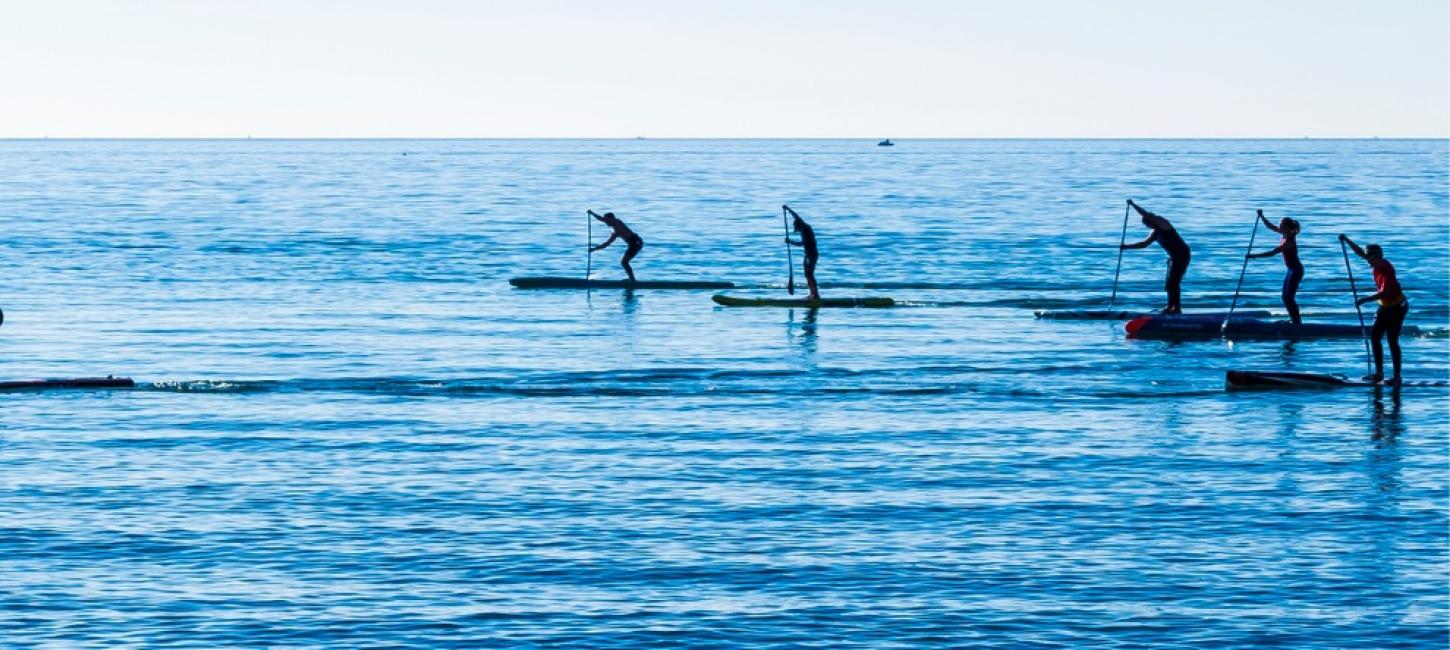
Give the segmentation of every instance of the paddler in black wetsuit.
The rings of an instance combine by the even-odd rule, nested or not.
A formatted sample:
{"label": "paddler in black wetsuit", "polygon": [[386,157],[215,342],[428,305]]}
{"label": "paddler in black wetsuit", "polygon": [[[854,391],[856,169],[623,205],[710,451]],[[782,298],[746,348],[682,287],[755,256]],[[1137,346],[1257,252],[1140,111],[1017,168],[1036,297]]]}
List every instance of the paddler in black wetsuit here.
{"label": "paddler in black wetsuit", "polygon": [[787,206],[784,208],[793,216],[793,229],[800,237],[799,241],[793,240],[788,237],[784,238],[788,245],[803,247],[804,257],[803,267],[809,290],[809,298],[813,300],[820,300],[820,295],[814,273],[819,255],[816,238],[812,227],[808,224],[792,209]]}
{"label": "paddler in black wetsuit", "polygon": [[628,277],[628,281],[632,283],[636,281],[630,262],[640,251],[644,244],[643,239],[628,227],[610,211],[601,216],[590,210],[589,213],[592,217],[609,226],[612,233],[610,237],[602,243],[590,249],[592,251],[598,251],[607,247],[617,239],[622,239],[627,245],[627,249],[620,262]]}
{"label": "paddler in black wetsuit", "polygon": [[1124,249],[1140,249],[1148,246],[1156,241],[1169,255],[1169,266],[1166,278],[1165,288],[1169,304],[1161,312],[1165,314],[1181,314],[1181,282],[1190,263],[1191,253],[1188,246],[1167,219],[1147,211],[1129,199],[1128,204],[1140,214],[1142,223],[1153,231],[1149,237],[1140,242],[1120,245]]}
{"label": "paddler in black wetsuit", "polygon": [[1282,288],[1282,299],[1292,322],[1297,325],[1301,323],[1300,310],[1296,300],[1296,294],[1304,275],[1304,268],[1299,258],[1297,248],[1297,236],[1301,230],[1297,220],[1287,217],[1282,218],[1278,226],[1273,225],[1264,215],[1262,210],[1258,210],[1258,217],[1268,229],[1281,235],[1281,243],[1272,250],[1259,253],[1250,253],[1245,256],[1250,259],[1271,257],[1282,254],[1287,271]]}

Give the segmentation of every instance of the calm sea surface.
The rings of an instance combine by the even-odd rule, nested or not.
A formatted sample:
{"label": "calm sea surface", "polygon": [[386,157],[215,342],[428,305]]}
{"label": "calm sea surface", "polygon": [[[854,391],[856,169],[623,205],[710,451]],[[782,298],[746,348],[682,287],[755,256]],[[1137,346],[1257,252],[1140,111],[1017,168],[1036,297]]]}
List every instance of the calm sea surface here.
{"label": "calm sea surface", "polygon": [[[1450,152],[1445,141],[903,141],[890,150],[866,141],[16,141],[0,142],[1,378],[118,374],[136,378],[135,391],[0,393],[0,646],[567,647],[1443,647],[1450,641],[1449,390],[1224,393],[1226,368],[1365,373],[1362,341],[1165,343],[1125,340],[1120,323],[1035,321],[1032,310],[1106,307],[1127,197],[1173,220],[1195,251],[1184,289],[1189,308],[1228,307],[1257,209],[1302,220],[1306,319],[1355,320],[1337,233],[1384,245],[1413,303],[1408,322],[1433,332],[1404,344],[1408,378],[1445,379],[1450,372]],[[642,279],[714,279],[748,284],[738,295],[784,295],[783,202],[816,226],[826,295],[888,295],[917,304],[892,310],[717,309],[704,291],[517,291],[509,276],[584,274],[588,208],[614,211],[648,242],[635,264]],[[1119,305],[1161,306],[1162,250],[1125,254]],[[1281,261],[1251,261],[1240,306],[1278,310]],[[617,246],[593,255],[594,277],[621,278]],[[1259,228],[1256,249],[1278,242]]]}

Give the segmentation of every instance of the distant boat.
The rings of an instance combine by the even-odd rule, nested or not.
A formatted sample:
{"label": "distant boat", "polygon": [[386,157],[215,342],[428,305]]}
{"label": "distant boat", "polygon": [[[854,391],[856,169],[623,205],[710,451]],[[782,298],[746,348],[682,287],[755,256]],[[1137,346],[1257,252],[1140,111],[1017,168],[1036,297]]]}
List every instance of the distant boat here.
{"label": "distant boat", "polygon": [[896,146],[889,138],[883,140],[879,142],[877,146],[885,147]]}

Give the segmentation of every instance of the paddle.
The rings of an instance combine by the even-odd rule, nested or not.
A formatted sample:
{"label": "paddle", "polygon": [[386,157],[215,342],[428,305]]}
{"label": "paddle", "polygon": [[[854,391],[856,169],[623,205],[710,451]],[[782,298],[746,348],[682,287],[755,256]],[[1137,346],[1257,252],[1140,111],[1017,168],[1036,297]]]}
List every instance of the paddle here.
{"label": "paddle", "polygon": [[1244,279],[1249,258],[1248,255],[1252,253],[1253,245],[1260,222],[1263,216],[1262,210],[1258,210],[1255,215],[1253,228],[1241,270],[1241,273],[1237,283],[1230,309],[1220,329],[1220,336],[1225,333],[1234,312]]}
{"label": "paddle", "polygon": [[[788,294],[793,295],[795,286],[793,272],[793,255],[789,241],[786,241],[785,246],[788,257],[788,266],[789,278],[787,288]],[[790,235],[790,229],[787,214],[790,210],[787,205],[783,205],[782,215],[786,238],[788,240]]]}
{"label": "paddle", "polygon": [[1366,362],[1368,374],[1373,375],[1372,356],[1368,334],[1366,328],[1362,311],[1359,301],[1357,290],[1348,253],[1345,236],[1341,233],[1340,238],[1341,247],[1356,309],[1359,319],[1363,342],[1366,350]]}
{"label": "paddle", "polygon": [[594,213],[591,209],[587,211],[588,233],[588,241],[586,263],[586,273],[584,278],[587,282],[592,272],[592,254],[593,250],[592,243],[592,224],[594,220]]}
{"label": "paddle", "polygon": [[1123,246],[1126,241],[1126,229],[1128,224],[1129,214],[1129,210],[1132,202],[1130,198],[1125,206],[1125,211],[1120,239],[1120,245],[1118,249],[1117,264],[1115,270],[1113,285],[1108,311],[1112,311],[1115,301],[1121,268],[1121,264],[1123,257]]}

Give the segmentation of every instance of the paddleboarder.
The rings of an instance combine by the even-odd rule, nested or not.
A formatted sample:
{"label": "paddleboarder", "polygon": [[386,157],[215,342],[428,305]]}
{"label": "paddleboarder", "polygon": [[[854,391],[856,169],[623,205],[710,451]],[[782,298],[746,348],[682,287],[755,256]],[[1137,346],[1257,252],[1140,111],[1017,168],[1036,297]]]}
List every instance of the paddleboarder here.
{"label": "paddleboarder", "polygon": [[1145,210],[1130,199],[1127,204],[1140,214],[1142,223],[1153,231],[1147,239],[1130,244],[1120,244],[1121,249],[1142,249],[1156,242],[1169,254],[1169,261],[1165,284],[1168,303],[1161,312],[1165,314],[1181,314],[1181,283],[1189,265],[1191,257],[1190,248],[1167,219]]}
{"label": "paddleboarder", "polygon": [[1277,247],[1269,251],[1247,254],[1246,258],[1250,259],[1271,257],[1282,254],[1287,271],[1283,282],[1281,297],[1293,324],[1298,325],[1302,324],[1299,307],[1296,298],[1296,294],[1304,275],[1304,268],[1299,258],[1297,247],[1297,236],[1300,231],[1300,224],[1294,219],[1287,217],[1282,218],[1276,227],[1264,215],[1260,209],[1257,216],[1268,229],[1281,235],[1281,242]]}
{"label": "paddleboarder", "polygon": [[808,224],[792,209],[785,207],[793,217],[793,229],[799,236],[800,240],[792,240],[788,235],[784,241],[789,245],[802,247],[804,254],[803,268],[809,290],[809,298],[816,301],[821,298],[814,273],[819,253],[816,238],[812,227]]}
{"label": "paddleboarder", "polygon": [[591,248],[591,252],[597,252],[607,247],[617,239],[622,239],[627,245],[627,249],[620,262],[628,277],[629,282],[633,283],[637,280],[629,262],[640,252],[644,244],[642,238],[621,221],[611,212],[607,212],[601,216],[590,210],[589,215],[611,228],[611,236],[602,243]]}
{"label": "paddleboarder", "polygon": [[[1374,360],[1374,373],[1365,379],[1398,386],[1401,381],[1401,363],[1402,359],[1399,336],[1410,305],[1398,281],[1394,266],[1384,258],[1382,248],[1374,243],[1362,248],[1342,233],[1338,238],[1369,264],[1372,270],[1376,292],[1358,300],[1357,304],[1362,305],[1375,300],[1379,305],[1370,334]],[[1388,381],[1383,381],[1383,355],[1382,338],[1387,339],[1392,359],[1393,375]]]}

